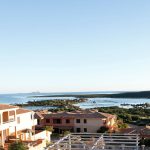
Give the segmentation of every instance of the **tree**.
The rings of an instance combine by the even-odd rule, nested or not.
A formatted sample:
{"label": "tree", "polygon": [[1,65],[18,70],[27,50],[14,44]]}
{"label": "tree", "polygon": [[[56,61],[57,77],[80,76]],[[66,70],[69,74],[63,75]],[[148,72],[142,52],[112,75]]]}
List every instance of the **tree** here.
{"label": "tree", "polygon": [[117,123],[119,129],[124,129],[129,127],[128,124],[124,123],[122,120],[118,120]]}
{"label": "tree", "polygon": [[54,131],[53,126],[45,126],[45,130],[48,131],[53,132]]}
{"label": "tree", "polygon": [[45,126],[46,134],[46,136],[48,136],[48,132],[53,132],[54,131],[53,126]]}
{"label": "tree", "polygon": [[23,144],[25,143],[23,143],[19,141],[20,142],[15,142],[10,144],[8,148],[8,150],[27,150],[27,147]]}
{"label": "tree", "polygon": [[100,129],[97,130],[97,133],[104,133],[108,132],[109,128],[105,126],[101,126]]}
{"label": "tree", "polygon": [[66,130],[66,131],[63,132],[63,135],[66,136],[72,132]]}

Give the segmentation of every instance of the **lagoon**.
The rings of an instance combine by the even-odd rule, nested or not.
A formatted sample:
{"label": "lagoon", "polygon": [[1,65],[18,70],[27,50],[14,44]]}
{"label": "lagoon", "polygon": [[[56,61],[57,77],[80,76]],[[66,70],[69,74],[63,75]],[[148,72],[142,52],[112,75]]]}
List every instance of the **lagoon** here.
{"label": "lagoon", "polygon": [[[117,106],[122,107],[121,104],[137,104],[150,103],[150,99],[140,98],[142,99],[124,98],[88,98],[88,101],[81,103],[75,105],[79,106],[81,108],[87,108],[104,107]],[[16,94],[0,94],[0,103],[10,104],[21,103],[26,103],[28,101],[32,101],[37,100],[35,101],[41,100],[45,100],[62,99],[76,99],[73,97],[65,97],[65,94],[69,94],[67,93],[42,93],[38,94],[38,96],[43,95],[45,96],[50,95],[60,95],[64,94],[64,97],[32,97],[35,96],[35,93],[18,93]],[[76,92],[76,94],[88,94],[86,93],[93,94],[101,94],[106,93],[104,94],[110,93],[114,93],[112,92],[80,92]],[[50,106],[48,107],[39,106],[38,108],[36,107],[29,107],[27,108],[33,110],[36,109],[42,109],[51,108]],[[75,94],[74,92],[72,93],[68,93],[71,94]]]}

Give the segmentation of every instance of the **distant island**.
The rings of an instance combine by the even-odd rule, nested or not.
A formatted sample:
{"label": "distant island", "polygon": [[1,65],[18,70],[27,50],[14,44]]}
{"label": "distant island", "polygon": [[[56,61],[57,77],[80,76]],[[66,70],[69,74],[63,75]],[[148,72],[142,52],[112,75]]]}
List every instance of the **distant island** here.
{"label": "distant island", "polygon": [[79,107],[74,105],[74,104],[83,103],[81,102],[85,102],[88,100],[84,98],[84,99],[82,98],[80,99],[75,99],[71,100],[67,99],[58,99],[48,100],[44,100],[38,101],[40,100],[36,101],[29,101],[23,104],[19,104],[18,102],[18,104],[14,104],[14,105],[22,107],[31,106],[51,106],[56,107],[55,110],[65,110],[63,109],[72,110],[77,110],[81,109]]}
{"label": "distant island", "polygon": [[31,96],[34,97],[68,97],[83,98],[145,98],[149,99],[150,97],[150,91],[140,91],[138,92],[126,92],[111,94],[69,94],[55,95],[51,95],[35,96]]}

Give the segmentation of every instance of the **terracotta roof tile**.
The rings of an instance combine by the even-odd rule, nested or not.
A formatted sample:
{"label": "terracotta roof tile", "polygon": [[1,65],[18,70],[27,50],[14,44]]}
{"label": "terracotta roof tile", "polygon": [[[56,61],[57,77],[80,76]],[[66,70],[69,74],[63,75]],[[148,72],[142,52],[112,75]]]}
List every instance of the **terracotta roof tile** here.
{"label": "terracotta roof tile", "polygon": [[16,114],[21,114],[31,112],[33,111],[29,110],[28,110],[20,108],[16,110]]}
{"label": "terracotta roof tile", "polygon": [[0,110],[11,109],[15,108],[19,108],[19,107],[11,105],[4,104],[0,104]]}
{"label": "terracotta roof tile", "polygon": [[116,116],[114,115],[113,115],[105,113],[98,112],[94,111],[85,110],[83,111],[79,111],[67,112],[63,112],[49,113],[45,113],[41,115],[45,118],[53,117],[53,118],[58,117],[62,117],[66,118],[64,117],[77,118],[104,118],[102,119],[110,117],[111,117],[111,118]]}
{"label": "terracotta roof tile", "polygon": [[44,118],[42,114],[39,112],[35,112],[35,116],[34,114],[35,118],[39,119],[43,119]]}

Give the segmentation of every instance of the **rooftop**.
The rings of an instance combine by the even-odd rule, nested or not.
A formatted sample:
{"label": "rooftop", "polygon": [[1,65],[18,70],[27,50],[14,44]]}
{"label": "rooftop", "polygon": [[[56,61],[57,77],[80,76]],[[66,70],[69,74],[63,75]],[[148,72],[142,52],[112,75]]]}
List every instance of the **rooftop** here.
{"label": "rooftop", "polygon": [[81,110],[83,111],[79,111],[65,112],[66,111],[53,112],[49,113],[51,112],[42,113],[44,112],[38,112],[36,113],[36,117],[40,118],[44,118],[42,117],[46,118],[53,117],[53,118],[57,117],[61,117],[66,118],[64,117],[75,118],[109,118],[107,117],[111,118],[116,116],[114,115],[113,115],[106,113],[99,112],[95,111],[87,110]]}
{"label": "rooftop", "polygon": [[0,104],[0,110],[11,109],[18,108],[20,107],[16,106],[5,104]]}
{"label": "rooftop", "polygon": [[18,114],[21,114],[31,112],[33,111],[29,110],[28,110],[20,108],[16,110],[17,115]]}
{"label": "rooftop", "polygon": [[35,118],[39,119],[43,119],[44,118],[40,112],[36,112],[35,114]]}

